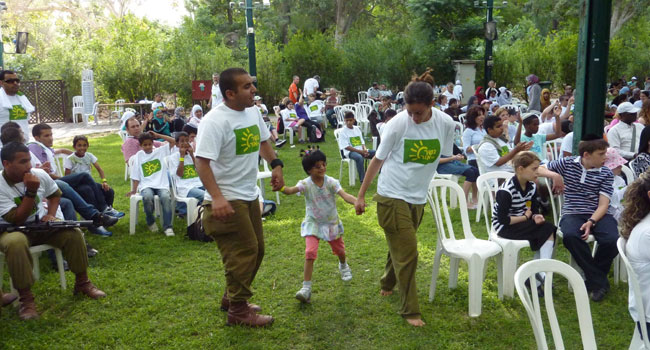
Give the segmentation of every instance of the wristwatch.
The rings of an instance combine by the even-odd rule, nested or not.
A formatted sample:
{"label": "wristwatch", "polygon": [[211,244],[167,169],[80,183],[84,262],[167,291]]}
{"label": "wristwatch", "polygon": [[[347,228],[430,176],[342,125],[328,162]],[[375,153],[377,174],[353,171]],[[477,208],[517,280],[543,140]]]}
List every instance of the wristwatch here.
{"label": "wristwatch", "polygon": [[586,221],[592,222],[590,223],[593,223],[591,224],[595,226],[596,225],[596,221],[594,219],[590,218]]}
{"label": "wristwatch", "polygon": [[283,162],[279,159],[277,158],[273,160],[272,160],[270,164],[271,165],[271,169],[273,169],[277,166],[279,166],[283,168],[284,166]]}

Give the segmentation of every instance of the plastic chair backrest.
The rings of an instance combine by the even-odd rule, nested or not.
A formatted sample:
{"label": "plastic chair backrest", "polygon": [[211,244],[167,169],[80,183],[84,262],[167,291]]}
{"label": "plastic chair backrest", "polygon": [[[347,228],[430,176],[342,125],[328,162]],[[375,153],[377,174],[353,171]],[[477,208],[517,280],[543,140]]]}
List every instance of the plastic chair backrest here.
{"label": "plastic chair backrest", "polygon": [[466,123],[465,117],[466,113],[463,113],[459,115],[458,118],[460,122],[463,126],[463,128],[465,127]]}
{"label": "plastic chair backrest", "polygon": [[83,102],[83,97],[81,96],[74,96],[72,101],[73,103],[73,107],[79,107],[83,108],[84,103]]}
{"label": "plastic chair backrest", "polygon": [[464,127],[462,123],[460,122],[454,122],[456,126],[455,125],[454,137],[454,141],[458,147],[462,150],[463,149],[462,136],[464,131]]}
{"label": "plastic chair backrest", "polygon": [[476,156],[476,159],[480,175],[481,174],[486,174],[488,173],[487,170],[482,162],[481,163],[480,157],[478,151],[478,145],[472,145],[471,147],[475,156]]}
{"label": "plastic chair backrest", "polygon": [[[626,254],[626,239],[622,237],[619,237],[617,244],[618,251],[627,271],[628,277],[628,285],[631,293],[633,293],[635,301],[635,307],[637,314],[637,320],[646,320],[645,310],[645,306],[643,302],[643,292],[641,291],[637,275],[632,267]],[[648,332],[647,327],[642,326],[637,328],[641,328],[641,332],[645,349],[650,349],[650,342],[648,338]]]}
{"label": "plastic chair backrest", "polygon": [[179,198],[176,185],[175,171],[172,167],[172,157],[174,157],[177,155],[171,155],[166,157],[165,158],[166,166],[168,174],[169,182],[172,194],[172,198]]}
{"label": "plastic chair backrest", "polygon": [[402,99],[404,94],[403,92],[398,92],[396,96],[396,100]]}
{"label": "plastic chair backrest", "polygon": [[379,101],[374,101],[373,106],[373,107],[375,110],[375,111],[379,112],[379,107],[383,104]]}
{"label": "plastic chair backrest", "polygon": [[57,175],[62,176],[66,175],[65,174],[64,162],[68,155],[60,153],[62,154],[55,154],[54,158],[55,160],[57,172],[58,172]]}
{"label": "plastic chair backrest", "polygon": [[[428,191],[427,199],[432,210],[437,227],[438,239],[444,248],[445,242],[451,240],[456,240],[456,236],[453,227],[454,222],[450,215],[450,209],[447,200],[447,191],[455,191],[459,206],[461,216],[462,232],[465,240],[472,240],[476,239],[471,231],[471,227],[469,221],[469,216],[467,208],[467,203],[462,188],[456,182],[445,179],[433,179],[430,183]],[[445,225],[447,228],[445,231]]]}
{"label": "plastic chair backrest", "polygon": [[125,141],[128,136],[128,134],[126,130],[119,130],[118,133],[120,136],[123,142]]}
{"label": "plastic chair backrest", "polygon": [[368,97],[368,95],[366,91],[359,91],[358,94],[358,100],[359,102],[364,101],[366,101]]}
{"label": "plastic chair backrest", "polygon": [[[114,111],[118,112],[122,112],[124,111],[124,107],[122,106],[115,106],[115,107]],[[119,99],[115,101],[115,104],[122,104],[126,102],[124,99]]]}
{"label": "plastic chair backrest", "polygon": [[560,149],[562,141],[561,139],[554,139],[556,140],[547,141],[546,140],[545,145],[547,152],[547,157],[549,161],[558,160],[556,159],[562,158],[561,150]]}
{"label": "plastic chair backrest", "polygon": [[629,167],[626,165],[622,165],[622,166],[621,170],[625,177],[625,180],[628,186],[633,182],[636,178],[634,171]]}
{"label": "plastic chair backrest", "polygon": [[538,259],[524,263],[516,272],[514,277],[517,292],[527,312],[537,344],[538,349],[548,349],[537,291],[534,287],[531,294],[525,285],[526,280],[530,280],[531,286],[536,284],[536,273],[542,272],[546,273],[544,289],[549,292],[544,294],[545,305],[554,343],[556,349],[561,350],[565,349],[553,302],[552,284],[554,272],[567,278],[574,294],[582,342],[584,349],[597,349],[590,310],[589,299],[584,282],[580,274],[568,264],[555,259]]}
{"label": "plastic chair backrest", "polygon": [[131,112],[135,114],[138,112],[135,109],[127,107],[128,108],[123,109],[127,112]]}
{"label": "plastic chair backrest", "polygon": [[487,195],[489,199],[489,208],[487,205],[483,206],[484,217],[489,231],[489,216],[488,211],[490,215],[495,204],[495,199],[496,193],[500,187],[499,180],[508,181],[514,174],[509,172],[501,171],[495,171],[482,174],[477,179],[476,183],[479,190],[483,189]]}

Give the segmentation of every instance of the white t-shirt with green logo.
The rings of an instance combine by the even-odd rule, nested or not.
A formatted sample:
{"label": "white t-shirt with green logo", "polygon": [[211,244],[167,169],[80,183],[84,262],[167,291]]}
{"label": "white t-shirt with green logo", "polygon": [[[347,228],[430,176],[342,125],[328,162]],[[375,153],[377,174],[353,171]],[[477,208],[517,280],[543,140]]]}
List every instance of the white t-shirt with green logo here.
{"label": "white t-shirt with green logo", "polygon": [[177,171],[180,161],[180,152],[177,150],[169,156],[170,162],[170,172],[175,180],[177,194],[181,197],[186,197],[188,192],[193,188],[195,188],[203,186],[201,182],[191,157],[189,154],[184,157],[184,167],[183,176],[181,177],[177,176]]}
{"label": "white t-shirt with green logo", "polygon": [[141,150],[132,157],[133,161],[133,165],[130,169],[131,173],[131,179],[139,181],[138,192],[145,188],[164,189],[169,189],[169,182],[167,172],[167,168],[164,160],[170,153],[170,148],[168,144],[164,144],[163,146],[156,148],[150,153],[148,154]]}
{"label": "white t-shirt with green logo", "polygon": [[385,124],[382,131],[382,141],[374,157],[385,161],[378,180],[377,193],[381,196],[403,200],[412,204],[425,204],[429,184],[437,168],[441,152],[449,146],[454,141],[455,124],[452,117],[432,107],[432,117],[427,121],[417,125],[409,116],[407,111],[402,111]]}
{"label": "white t-shirt with green logo", "polygon": [[362,145],[366,145],[361,131],[359,127],[355,126],[351,129],[345,126],[340,130],[338,141],[339,149],[343,151],[345,157],[348,157],[350,151],[346,150],[346,147],[351,146],[357,149],[361,150],[363,149]]}
{"label": "white t-shirt with green logo", "polygon": [[311,103],[308,107],[308,111],[310,119],[311,118],[319,118],[321,117],[323,113],[321,111],[325,106],[322,100],[315,100],[315,101]]}
{"label": "white t-shirt with green logo", "polygon": [[21,104],[20,98],[16,95],[11,96],[7,95],[8,100],[12,103],[12,109],[0,107],[0,125],[4,124],[9,121],[16,122],[21,128],[24,134],[26,142],[29,142],[31,134],[29,128],[29,113],[27,113]]}
{"label": "white t-shirt with green logo", "polygon": [[487,172],[500,171],[515,172],[509,162],[499,166],[494,165],[503,155],[507,154],[510,150],[507,144],[500,139],[497,139],[497,143],[499,144],[500,148],[498,151],[492,143],[485,142],[479,149],[478,153],[480,160],[483,164]]}
{"label": "white t-shirt with green logo", "polygon": [[[257,199],[257,192],[256,188],[260,143],[269,139],[270,133],[257,107],[255,106],[247,108],[243,111],[236,111],[229,108],[226,104],[222,103],[206,115],[199,126],[197,135],[195,156],[208,159],[217,184],[226,200],[240,200],[251,201]],[[210,194],[206,191],[205,200],[212,200]]]}
{"label": "white t-shirt with green logo", "polygon": [[[3,217],[12,209],[18,207],[26,190],[23,182],[11,185],[7,181],[2,173],[0,173],[0,223],[7,223]],[[35,206],[26,221],[27,222],[35,221],[35,216],[37,213],[40,219],[47,213],[44,207],[42,200],[53,194],[58,190],[58,186],[44,170],[40,169],[32,168],[31,173],[40,179],[40,185],[37,191],[37,198],[35,198]]]}

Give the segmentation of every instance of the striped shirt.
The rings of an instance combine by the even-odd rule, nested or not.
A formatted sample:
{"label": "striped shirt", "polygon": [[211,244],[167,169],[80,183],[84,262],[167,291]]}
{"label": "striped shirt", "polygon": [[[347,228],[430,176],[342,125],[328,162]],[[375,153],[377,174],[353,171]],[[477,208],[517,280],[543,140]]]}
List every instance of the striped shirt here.
{"label": "striped shirt", "polygon": [[[614,176],[611,170],[604,166],[592,169],[586,169],[582,164],[579,156],[573,156],[552,161],[547,164],[547,168],[552,171],[558,173],[563,177],[565,186],[564,203],[562,210],[562,215],[590,215],[594,213],[598,207],[599,197],[602,194],[611,200],[613,193],[613,186]],[[612,206],[609,206],[607,213],[613,214]]]}
{"label": "striped shirt", "polygon": [[524,190],[515,175],[502,184],[496,194],[496,199],[492,214],[492,229],[498,233],[505,227],[510,225],[510,217],[515,216],[523,216],[529,207],[534,214],[539,213],[539,203],[537,202],[536,187],[535,183],[531,182],[527,182]]}

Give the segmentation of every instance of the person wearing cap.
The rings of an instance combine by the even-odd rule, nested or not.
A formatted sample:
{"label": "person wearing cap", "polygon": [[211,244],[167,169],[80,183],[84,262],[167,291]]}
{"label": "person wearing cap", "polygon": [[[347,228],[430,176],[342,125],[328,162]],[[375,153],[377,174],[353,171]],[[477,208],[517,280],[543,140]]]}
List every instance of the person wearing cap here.
{"label": "person wearing cap", "polygon": [[630,87],[630,89],[636,88],[637,86],[637,79],[634,75],[631,79],[631,81],[627,82],[628,87]]}
{"label": "person wearing cap", "polygon": [[211,99],[209,103],[208,104],[208,109],[211,109],[215,107],[222,102],[223,102],[223,96],[219,86],[219,80],[220,76],[219,73],[214,73],[212,77],[213,81],[213,84],[211,88]]}
{"label": "person wearing cap", "polygon": [[625,165],[627,162],[619,153],[616,149],[609,147],[607,150],[604,166],[610,169],[614,175],[613,188],[613,194],[611,198],[610,205],[613,209],[613,216],[618,221],[623,210],[623,206],[621,201],[624,197],[625,191],[627,187],[625,180],[621,177],[622,173],[622,165]]}
{"label": "person wearing cap", "polygon": [[483,108],[486,116],[490,114],[491,113],[490,108],[490,106],[492,103],[493,102],[487,99],[483,99],[480,104],[481,108]]}
{"label": "person wearing cap", "polygon": [[[559,117],[554,119],[554,129],[552,133],[548,134],[543,134],[538,132],[540,128],[540,120],[535,112],[525,114],[521,123],[519,124],[514,141],[514,145],[523,142],[532,142],[533,144],[530,150],[536,154],[542,164],[545,164],[548,160],[546,146],[546,142],[562,137],[561,122]],[[556,101],[554,105],[547,107],[546,111],[550,109],[559,109],[559,101]],[[521,129],[522,125],[525,130],[522,136]]]}
{"label": "person wearing cap", "polygon": [[381,95],[380,93],[379,86],[377,82],[373,82],[371,87],[369,88],[367,92],[368,98],[372,99],[376,101],[379,101]]}
{"label": "person wearing cap", "polygon": [[262,102],[262,97],[257,95],[254,98],[254,102],[256,107],[259,109],[261,114],[265,120],[265,122],[268,118],[267,117],[269,112],[267,106],[263,103]]}
{"label": "person wearing cap", "polygon": [[304,83],[303,92],[303,96],[305,100],[307,100],[309,95],[310,94],[314,94],[318,96],[317,92],[319,87],[320,77],[319,75],[315,75],[314,77],[306,79]]}
{"label": "person wearing cap", "polygon": [[456,80],[453,90],[453,94],[460,104],[463,97],[463,88],[460,80]]}
{"label": "person wearing cap", "polygon": [[637,114],[640,109],[634,106],[629,102],[623,102],[617,107],[617,112],[620,117],[620,121],[607,132],[607,136],[610,146],[611,147],[616,149],[623,158],[630,160],[634,158],[638,148],[641,135],[644,125],[636,122]]}

